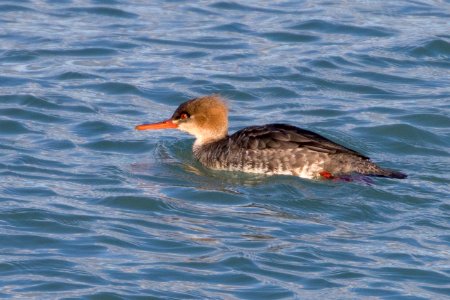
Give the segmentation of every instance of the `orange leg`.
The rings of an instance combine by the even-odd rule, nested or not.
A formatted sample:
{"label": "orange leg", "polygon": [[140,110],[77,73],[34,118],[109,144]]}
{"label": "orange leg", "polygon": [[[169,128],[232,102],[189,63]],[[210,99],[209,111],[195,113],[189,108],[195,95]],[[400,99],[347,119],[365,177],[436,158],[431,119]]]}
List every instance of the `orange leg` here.
{"label": "orange leg", "polygon": [[334,179],[335,177],[329,172],[324,170],[324,171],[319,172],[320,175],[325,179]]}

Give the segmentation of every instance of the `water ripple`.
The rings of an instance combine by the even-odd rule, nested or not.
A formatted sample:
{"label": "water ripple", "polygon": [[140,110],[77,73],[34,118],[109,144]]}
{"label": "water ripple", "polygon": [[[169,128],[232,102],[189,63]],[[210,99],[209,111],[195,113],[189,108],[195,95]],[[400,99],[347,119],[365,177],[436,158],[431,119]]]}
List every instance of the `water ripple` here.
{"label": "water ripple", "polygon": [[341,24],[337,22],[333,22],[321,20],[309,20],[300,23],[289,28],[299,30],[305,30],[321,32],[335,34],[347,34],[368,37],[388,37],[393,35],[392,29],[382,28],[384,27],[358,26],[345,24]]}
{"label": "water ripple", "polygon": [[446,40],[442,39],[434,39],[434,40],[427,42],[423,45],[419,46],[415,46],[412,50],[409,51],[410,55],[418,57],[427,57],[446,58],[450,57],[450,42]]}
{"label": "water ripple", "polygon": [[139,16],[138,14],[132,13],[121,9],[109,7],[95,6],[97,7],[78,7],[70,8],[69,11],[76,13],[84,13],[93,14],[101,16],[105,16],[119,18],[135,18]]}
{"label": "water ripple", "polygon": [[285,32],[269,32],[261,35],[261,36],[269,39],[270,40],[277,42],[310,42],[315,41],[319,39],[317,36],[302,34],[298,34]]}

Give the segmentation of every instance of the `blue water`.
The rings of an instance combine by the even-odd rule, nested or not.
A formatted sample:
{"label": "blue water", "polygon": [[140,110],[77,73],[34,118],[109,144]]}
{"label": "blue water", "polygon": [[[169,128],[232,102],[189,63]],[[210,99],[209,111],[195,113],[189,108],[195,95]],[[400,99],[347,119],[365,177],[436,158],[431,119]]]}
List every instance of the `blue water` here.
{"label": "blue water", "polygon": [[[167,299],[352,299],[371,298],[394,299],[444,299],[450,294],[450,1],[147,1],[54,1],[12,0],[0,2],[0,298],[23,299]],[[190,149],[194,138],[178,131],[136,132],[134,125],[168,118],[177,105],[190,98],[218,92],[229,101],[231,131],[255,124],[285,122],[317,132],[369,156],[380,165],[407,173],[408,180],[375,179],[359,182],[312,181],[283,176],[268,177],[206,170],[193,159]]]}

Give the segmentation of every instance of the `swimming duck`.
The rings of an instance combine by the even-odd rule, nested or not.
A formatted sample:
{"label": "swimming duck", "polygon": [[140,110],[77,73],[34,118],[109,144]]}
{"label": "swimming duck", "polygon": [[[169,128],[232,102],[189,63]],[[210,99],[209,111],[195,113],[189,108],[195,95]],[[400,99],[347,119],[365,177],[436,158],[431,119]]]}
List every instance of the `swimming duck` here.
{"label": "swimming duck", "polygon": [[380,167],[363,154],[336,143],[316,133],[290,125],[277,123],[258,126],[251,126],[240,130],[229,136],[228,131],[228,107],[219,95],[210,95],[193,99],[183,103],[178,107],[170,118],[161,122],[136,126],[136,130],[176,129],[187,132],[196,138],[193,147],[193,153],[195,158],[206,167],[217,170],[239,171],[253,173],[289,175],[312,179],[322,178],[327,179],[341,178],[354,174],[402,179],[408,177],[403,173]]}

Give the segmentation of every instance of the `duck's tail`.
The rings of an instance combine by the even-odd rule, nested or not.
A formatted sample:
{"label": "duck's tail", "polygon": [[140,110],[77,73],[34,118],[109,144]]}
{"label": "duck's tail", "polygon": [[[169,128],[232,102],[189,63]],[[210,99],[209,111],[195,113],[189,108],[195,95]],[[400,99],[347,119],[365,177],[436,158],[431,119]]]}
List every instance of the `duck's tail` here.
{"label": "duck's tail", "polygon": [[399,171],[391,170],[392,169],[383,168],[374,163],[368,159],[364,162],[365,166],[365,167],[361,168],[361,173],[365,175],[377,177],[381,177],[397,179],[403,179],[408,178],[406,174]]}
{"label": "duck's tail", "polygon": [[342,154],[339,154],[332,157],[329,161],[324,167],[325,170],[329,172],[334,176],[347,175],[354,173],[359,174],[366,176],[381,177],[399,179],[403,179],[407,178],[407,175],[401,172],[389,169],[382,168],[368,158],[363,156]]}
{"label": "duck's tail", "polygon": [[377,177],[382,177],[398,179],[403,179],[407,178],[407,175],[404,173],[397,171],[389,169],[381,169],[380,167],[380,171],[379,173],[371,174],[369,175]]}

